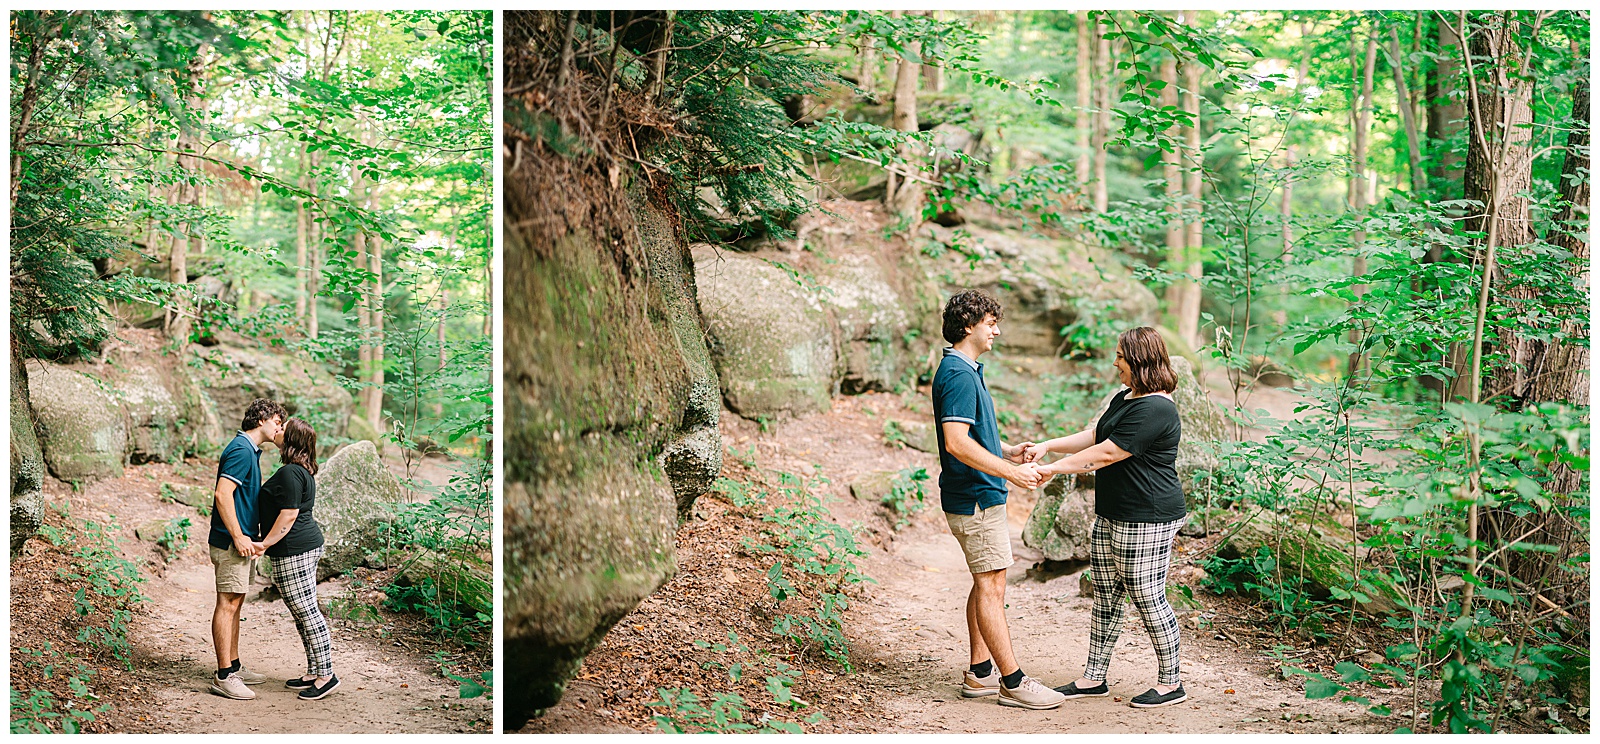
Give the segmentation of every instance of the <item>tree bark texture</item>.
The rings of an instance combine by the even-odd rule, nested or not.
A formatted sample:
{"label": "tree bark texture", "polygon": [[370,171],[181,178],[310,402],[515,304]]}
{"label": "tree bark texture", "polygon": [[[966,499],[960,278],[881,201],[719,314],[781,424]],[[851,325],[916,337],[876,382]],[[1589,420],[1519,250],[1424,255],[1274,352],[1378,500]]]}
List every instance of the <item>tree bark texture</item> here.
{"label": "tree bark texture", "polygon": [[[1198,281],[1203,275],[1203,187],[1202,168],[1204,153],[1201,148],[1200,98],[1201,94],[1200,83],[1201,67],[1191,62],[1181,66],[1184,108],[1193,122],[1185,128],[1185,148],[1189,158],[1184,181],[1186,223],[1185,228],[1185,262],[1181,267],[1191,279],[1177,282],[1181,289],[1177,329],[1179,335],[1193,348],[1200,347],[1199,324],[1202,290]],[[1198,11],[1184,11],[1184,22],[1193,26]]]}
{"label": "tree bark texture", "polygon": [[[1357,224],[1351,235],[1352,257],[1352,276],[1358,278],[1367,274],[1367,260],[1363,252],[1367,234],[1362,224],[1369,202],[1369,181],[1367,173],[1367,158],[1373,109],[1374,78],[1377,47],[1376,38],[1369,34],[1366,41],[1364,61],[1361,67],[1361,86],[1353,113],[1354,125],[1352,136],[1352,173],[1349,182],[1349,203]],[[1358,348],[1364,337],[1359,329],[1352,329],[1348,340],[1358,347],[1349,357],[1347,372],[1352,379],[1365,364],[1365,354]],[[1369,291],[1367,285],[1357,284],[1351,288],[1358,301]]]}
{"label": "tree bark texture", "polygon": [[[901,57],[897,65],[893,101],[892,127],[897,131],[915,133],[919,128],[916,96],[920,73],[920,64],[913,60],[920,56],[920,48],[914,43],[907,43],[906,56]],[[893,212],[903,217],[920,214],[922,195],[920,183],[910,179],[898,179],[891,171],[886,190],[886,206]],[[902,146],[901,153],[908,161],[908,171],[916,153],[912,145]]]}
{"label": "tree bark texture", "polygon": [[1423,199],[1427,191],[1426,175],[1423,171],[1421,145],[1417,121],[1406,81],[1404,63],[1397,28],[1391,26],[1390,47],[1391,66],[1395,83],[1397,106],[1401,111],[1404,130],[1407,139],[1409,172],[1413,199]]}
{"label": "tree bark texture", "polygon": [[1105,27],[1097,22],[1094,26],[1094,107],[1092,147],[1093,169],[1093,204],[1096,212],[1104,213],[1108,207],[1108,194],[1106,186],[1106,144],[1109,138],[1111,95],[1111,41],[1105,37]]}

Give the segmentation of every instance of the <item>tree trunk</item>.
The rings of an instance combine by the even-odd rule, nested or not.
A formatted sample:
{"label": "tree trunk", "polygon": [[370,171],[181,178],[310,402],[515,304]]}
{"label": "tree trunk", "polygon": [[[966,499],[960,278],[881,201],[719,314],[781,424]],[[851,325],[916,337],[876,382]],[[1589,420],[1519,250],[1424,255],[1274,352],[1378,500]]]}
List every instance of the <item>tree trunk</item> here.
{"label": "tree trunk", "polygon": [[1391,62],[1397,97],[1397,106],[1401,111],[1408,149],[1408,160],[1413,200],[1419,201],[1425,198],[1427,191],[1426,176],[1422,167],[1422,155],[1419,133],[1415,114],[1406,82],[1404,62],[1402,57],[1397,28],[1391,26],[1390,50]]}
{"label": "tree trunk", "polygon": [[1461,43],[1452,25],[1440,22],[1438,26],[1438,53],[1435,68],[1429,79],[1427,97],[1428,113],[1427,118],[1428,152],[1438,154],[1433,160],[1433,177],[1438,186],[1440,200],[1460,199],[1460,191],[1453,187],[1463,179],[1461,158],[1446,145],[1461,130],[1466,113],[1463,99],[1464,87],[1459,79],[1461,67]]}
{"label": "tree trunk", "polygon": [[1280,194],[1279,217],[1282,253],[1279,259],[1285,262],[1291,261],[1293,250],[1292,206],[1294,186],[1294,172],[1298,162],[1296,145],[1291,144],[1286,147],[1284,153],[1284,163],[1287,173],[1282,184]]}
{"label": "tree trunk", "polygon": [[369,305],[369,329],[372,335],[370,360],[372,367],[369,381],[367,415],[373,430],[382,433],[385,374],[384,364],[385,354],[384,322],[386,309],[383,279],[383,243],[381,238],[373,236],[369,239],[369,270],[373,275],[371,282],[371,299]]}
{"label": "tree trunk", "polygon": [[1096,212],[1103,213],[1108,209],[1108,194],[1106,186],[1106,144],[1109,138],[1110,118],[1110,94],[1111,70],[1110,63],[1111,45],[1103,25],[1096,23],[1094,27],[1095,48],[1094,89],[1094,127],[1092,141],[1093,173],[1093,204]]}
{"label": "tree trunk", "polygon": [[[1184,271],[1191,279],[1178,282],[1181,291],[1176,330],[1192,349],[1200,347],[1199,324],[1202,290],[1198,282],[1203,276],[1203,208],[1202,203],[1203,187],[1202,170],[1204,154],[1201,148],[1200,113],[1200,82],[1201,68],[1197,63],[1182,64],[1184,110],[1190,115],[1192,123],[1185,128],[1185,146],[1189,161],[1184,181],[1187,218],[1185,229],[1185,258]],[[1195,25],[1197,10],[1184,11],[1184,24]]]}
{"label": "tree trunk", "polygon": [[[358,364],[355,378],[363,384],[356,397],[360,415],[370,421],[370,415],[367,409],[369,397],[365,383],[369,380],[372,358],[370,336],[370,293],[367,288],[366,281],[361,281],[355,289],[355,302],[358,342]],[[354,254],[351,267],[357,271],[368,271],[367,233],[358,228],[351,237],[351,249]],[[352,198],[358,193],[357,189],[352,189]]]}
{"label": "tree trunk", "polygon": [[[909,42],[906,46],[906,55],[901,57],[897,65],[893,101],[893,115],[892,126],[897,131],[914,133],[919,130],[917,105],[917,88],[920,75],[920,64],[912,59],[920,57],[920,50],[917,44]],[[914,218],[920,216],[923,191],[919,182],[906,178],[897,179],[895,174],[891,171],[886,189],[885,205],[898,216]],[[917,170],[913,167],[918,149],[908,143],[899,150],[906,162],[904,167],[908,174]]]}
{"label": "tree trunk", "polygon": [[659,102],[665,90],[665,80],[669,55],[672,44],[674,26],[677,10],[665,10],[666,17],[660,35],[659,40],[651,56],[650,76],[647,90],[650,98]]}
{"label": "tree trunk", "polygon": [[[21,96],[12,112],[10,183],[9,202],[14,206],[18,195],[25,138],[30,131],[40,88],[43,56],[61,31],[62,24],[57,22],[49,32],[41,33],[40,28],[35,28],[30,45],[27,67],[27,76]],[[39,25],[43,25],[43,14],[59,11],[37,11]]]}
{"label": "tree trunk", "polygon": [[1093,50],[1091,23],[1086,11],[1077,11],[1076,104],[1074,120],[1077,137],[1078,153],[1075,174],[1081,192],[1087,192],[1090,180],[1091,156],[1093,149],[1093,114],[1091,108],[1093,104],[1092,84]]}
{"label": "tree trunk", "polygon": [[[1530,148],[1533,80],[1517,74],[1524,51],[1520,48],[1518,30],[1510,18],[1487,24],[1471,36],[1471,51],[1475,59],[1484,59],[1482,70],[1489,76],[1477,85],[1477,124],[1470,128],[1465,170],[1464,197],[1490,206],[1467,217],[1463,227],[1469,231],[1487,231],[1490,210],[1494,212],[1497,229],[1495,246],[1503,255],[1536,240],[1527,197],[1520,195],[1531,186],[1532,152]],[[1497,395],[1509,395],[1518,401],[1528,398],[1534,342],[1507,329],[1497,332],[1492,342],[1501,359],[1483,378],[1484,400]],[[1494,295],[1514,314],[1535,295],[1526,285],[1495,288]],[[1495,208],[1491,199],[1498,185],[1499,207]],[[1503,279],[1496,271],[1495,283]]]}
{"label": "tree trunk", "polygon": [[[167,313],[166,334],[169,340],[175,341],[180,349],[187,343],[191,333],[190,307],[186,296],[187,274],[187,254],[196,224],[186,220],[181,227],[182,238],[174,235],[171,244],[168,281],[181,288],[173,292],[172,306]],[[206,69],[204,60],[210,45],[201,44],[186,66],[187,88],[184,105],[191,112],[197,112],[200,118],[204,119],[209,104],[204,93]],[[179,154],[177,158],[177,167],[184,172],[185,181],[179,188],[179,201],[197,212],[200,207],[201,186],[187,181],[201,178],[198,159],[193,154]],[[193,153],[200,146],[192,124],[183,122],[175,148],[181,153]]]}
{"label": "tree trunk", "polygon": [[[308,300],[308,218],[303,197],[296,197],[296,317],[302,324],[306,323]],[[305,145],[302,144],[299,161],[299,173],[296,184],[302,191],[306,190],[308,182],[306,170],[308,160]]]}
{"label": "tree trunk", "polygon": [[[921,66],[922,89],[932,93],[941,93],[944,88],[944,73],[942,61],[934,61],[933,65],[925,63]],[[936,20],[942,18],[941,11],[934,10],[923,12]],[[929,56],[940,56],[939,50],[933,50]]]}
{"label": "tree trunk", "polygon": [[[1165,241],[1167,249],[1169,270],[1176,272],[1187,268],[1186,235],[1182,213],[1183,173],[1180,167],[1180,154],[1176,147],[1171,152],[1163,151],[1161,157],[1165,182],[1164,194],[1168,202],[1167,211],[1168,219],[1165,229]],[[1160,92],[1160,102],[1163,107],[1177,107],[1179,101],[1177,63],[1175,58],[1168,55],[1163,59],[1160,69],[1160,79],[1166,84]],[[1183,300],[1182,284],[1175,281],[1166,288],[1165,296],[1169,325],[1176,329],[1181,325],[1180,310]],[[1165,133],[1176,142],[1184,135],[1175,125]]]}
{"label": "tree trunk", "polygon": [[874,91],[876,83],[876,70],[878,65],[877,54],[874,46],[875,38],[861,37],[857,52],[857,86],[868,93],[869,97],[876,98]]}
{"label": "tree trunk", "polygon": [[[1362,225],[1369,202],[1368,197],[1367,153],[1371,124],[1375,66],[1377,47],[1376,38],[1368,34],[1361,80],[1361,87],[1354,114],[1355,124],[1352,136],[1352,175],[1349,181],[1349,196],[1350,206],[1358,225],[1352,232],[1352,276],[1359,278],[1367,273],[1367,260],[1362,251],[1368,234]],[[1352,381],[1365,364],[1365,354],[1360,348],[1364,337],[1359,329],[1351,329],[1349,341],[1358,348],[1350,354],[1347,371]],[[1351,288],[1359,303],[1369,289],[1365,284],[1357,284]]]}

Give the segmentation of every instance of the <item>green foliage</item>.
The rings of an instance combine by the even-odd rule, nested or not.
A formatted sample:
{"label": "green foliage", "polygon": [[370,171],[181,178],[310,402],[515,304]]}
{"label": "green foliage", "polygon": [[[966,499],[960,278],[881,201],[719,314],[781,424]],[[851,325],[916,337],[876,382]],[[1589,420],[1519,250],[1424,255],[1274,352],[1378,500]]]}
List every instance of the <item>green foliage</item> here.
{"label": "green foliage", "polygon": [[16,652],[27,657],[22,666],[39,671],[43,678],[65,677],[70,698],[61,701],[51,690],[39,689],[28,692],[13,686],[10,693],[11,709],[10,733],[17,734],[81,733],[84,725],[96,721],[96,716],[112,709],[109,701],[94,705],[101,700],[90,688],[96,670],[72,656],[61,652],[46,643],[43,649],[18,648]]}
{"label": "green foliage", "polygon": [[492,551],[493,503],[490,485],[492,463],[478,462],[467,473],[454,475],[442,493],[425,502],[402,504],[393,521],[383,525],[387,551],[401,563],[400,574],[411,578],[408,585],[392,584],[385,587],[386,605],[395,610],[418,613],[427,618],[440,636],[480,644],[492,626]]}
{"label": "green foliage", "polygon": [[189,529],[192,524],[188,517],[177,517],[169,520],[161,535],[156,542],[165,560],[169,562],[188,545],[189,537]]}
{"label": "green foliage", "polygon": [[919,467],[901,469],[891,483],[889,491],[882,498],[882,502],[895,516],[894,529],[900,530],[910,523],[910,518],[927,506],[923,484],[931,478],[925,468]]}
{"label": "green foliage", "polygon": [[96,658],[108,656],[129,669],[133,668],[128,632],[134,606],[146,600],[138,586],[143,580],[136,564],[121,557],[116,540],[110,532],[116,528],[114,519],[109,527],[87,520],[78,523],[75,529],[61,529],[46,525],[40,530],[54,546],[66,550],[71,558],[70,564],[58,570],[60,577],[79,587],[74,595],[73,606],[79,629],[78,640],[91,647]]}

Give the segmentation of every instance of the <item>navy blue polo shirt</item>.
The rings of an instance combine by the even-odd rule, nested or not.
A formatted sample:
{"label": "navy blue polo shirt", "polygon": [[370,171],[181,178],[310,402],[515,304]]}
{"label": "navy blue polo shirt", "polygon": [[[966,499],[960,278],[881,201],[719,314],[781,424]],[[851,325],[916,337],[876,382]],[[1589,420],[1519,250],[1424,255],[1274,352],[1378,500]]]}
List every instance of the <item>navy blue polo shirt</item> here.
{"label": "navy blue polo shirt", "polygon": [[942,510],[948,513],[970,515],[976,511],[1007,503],[1007,485],[1003,478],[981,472],[961,462],[947,451],[942,423],[949,421],[969,424],[969,437],[997,457],[1003,456],[993,402],[983,378],[983,366],[953,348],[946,348],[932,386],[933,404],[941,469],[939,484]]}
{"label": "navy blue polo shirt", "polygon": [[[225,448],[219,460],[217,480],[226,479],[235,482],[234,501],[236,515],[242,533],[249,538],[259,539],[257,507],[262,480],[259,462],[260,448],[241,431]],[[213,506],[208,542],[210,546],[226,549],[233,545],[232,537],[222,520],[219,511]]]}

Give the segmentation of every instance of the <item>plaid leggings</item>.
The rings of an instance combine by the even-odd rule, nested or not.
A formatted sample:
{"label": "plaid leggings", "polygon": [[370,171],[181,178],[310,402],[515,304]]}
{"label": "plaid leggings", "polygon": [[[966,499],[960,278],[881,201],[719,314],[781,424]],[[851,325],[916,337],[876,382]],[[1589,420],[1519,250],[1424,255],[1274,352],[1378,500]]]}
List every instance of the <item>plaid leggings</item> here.
{"label": "plaid leggings", "polygon": [[332,675],[331,636],[329,628],[318,606],[317,597],[316,566],[324,550],[319,547],[308,552],[292,556],[272,559],[272,576],[293,616],[307,654],[307,673],[319,676]]}
{"label": "plaid leggings", "polygon": [[1155,648],[1159,667],[1158,684],[1169,685],[1179,683],[1179,625],[1164,591],[1171,558],[1172,541],[1185,520],[1156,524],[1122,522],[1096,517],[1091,534],[1091,574],[1094,588],[1090,648],[1085,678],[1097,681],[1105,681],[1114,647],[1121,630],[1125,609],[1124,596],[1131,596]]}

